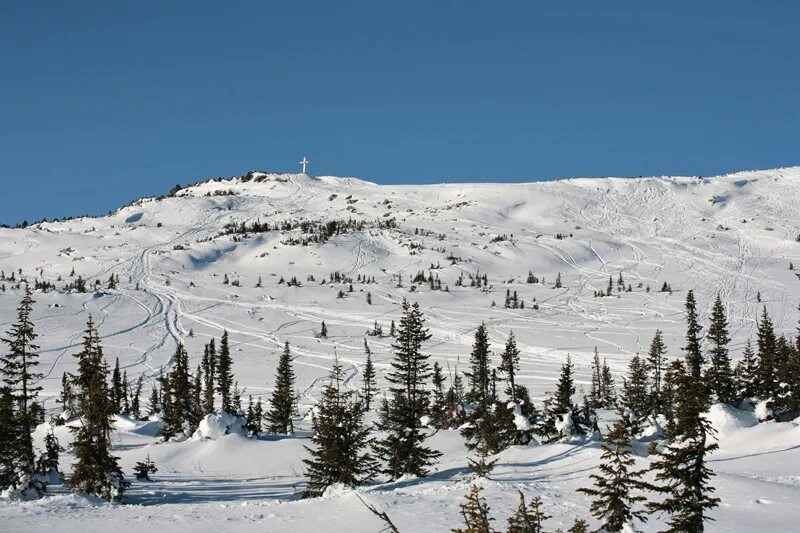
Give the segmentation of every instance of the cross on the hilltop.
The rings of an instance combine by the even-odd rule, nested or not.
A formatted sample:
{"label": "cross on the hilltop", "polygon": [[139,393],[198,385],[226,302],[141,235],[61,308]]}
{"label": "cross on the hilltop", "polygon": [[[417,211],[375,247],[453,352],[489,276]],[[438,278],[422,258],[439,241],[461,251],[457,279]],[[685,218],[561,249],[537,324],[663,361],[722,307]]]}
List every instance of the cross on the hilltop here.
{"label": "cross on the hilltop", "polygon": [[304,156],[303,160],[299,162],[302,166],[302,173],[305,174],[306,172],[306,167],[309,162],[305,156]]}

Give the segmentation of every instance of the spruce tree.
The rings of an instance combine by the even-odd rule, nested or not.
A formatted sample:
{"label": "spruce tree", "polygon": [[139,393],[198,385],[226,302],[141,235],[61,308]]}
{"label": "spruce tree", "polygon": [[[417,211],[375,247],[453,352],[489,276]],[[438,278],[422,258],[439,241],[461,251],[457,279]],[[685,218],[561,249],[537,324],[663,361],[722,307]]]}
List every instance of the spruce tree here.
{"label": "spruce tree", "polygon": [[385,416],[379,427],[387,433],[384,439],[376,443],[377,454],[385,461],[384,472],[393,480],[407,474],[418,476],[425,476],[429,468],[441,454],[423,445],[426,437],[421,418],[427,413],[430,393],[425,387],[426,382],[431,375],[431,367],[428,361],[429,356],[421,352],[423,343],[429,339],[430,335],[424,324],[424,317],[417,303],[411,305],[404,299],[402,306],[403,314],[396,332],[396,341],[393,347],[395,357],[391,364],[392,369],[387,378],[390,384],[391,399],[387,403]]}
{"label": "spruce tree", "polygon": [[111,455],[111,409],[109,403],[109,388],[106,380],[108,371],[97,331],[90,316],[85,332],[82,350],[75,355],[78,365],[75,383],[83,400],[81,412],[81,425],[70,428],[75,438],[73,445],[76,459],[71,476],[68,481],[71,488],[76,491],[110,500],[121,501],[128,484],[118,463],[118,458]]}
{"label": "spruce tree", "polygon": [[219,352],[216,358],[216,363],[215,367],[216,373],[216,391],[220,395],[221,403],[221,410],[230,414],[236,415],[238,410],[234,404],[233,391],[233,383],[234,379],[232,367],[232,362],[229,345],[228,332],[225,330],[221,339]]}
{"label": "spruce tree", "polygon": [[523,492],[519,491],[520,501],[518,508],[511,516],[508,521],[507,533],[544,533],[543,524],[550,516],[545,514],[541,508],[541,498],[537,496],[531,500],[529,504],[526,504]]}
{"label": "spruce tree", "polygon": [[58,476],[60,471],[59,460],[59,454],[62,451],[57,438],[51,429],[45,436],[44,441],[45,449],[38,459],[37,468],[37,473],[41,476],[48,478],[53,475]]}
{"label": "spruce tree", "polygon": [[650,397],[651,413],[656,416],[663,413],[663,401],[662,394],[665,359],[667,351],[661,330],[657,329],[650,346],[647,358],[647,366],[650,382]]}
{"label": "spruce tree", "polygon": [[313,438],[314,448],[305,447],[312,458],[303,460],[306,466],[307,484],[303,497],[320,497],[328,486],[337,483],[352,487],[362,484],[372,478],[377,468],[376,463],[368,450],[370,444],[369,429],[363,422],[364,407],[356,392],[351,390],[343,391],[344,372],[337,358],[330,373],[330,381],[323,390],[321,399],[313,416]]}
{"label": "spruce tree", "polygon": [[519,370],[520,353],[517,347],[514,335],[512,330],[509,335],[503,352],[501,356],[501,362],[499,369],[501,376],[504,376],[508,384],[507,394],[514,403],[518,403],[517,393],[516,376]]}
{"label": "spruce tree", "polygon": [[437,428],[442,428],[446,417],[447,407],[444,385],[445,379],[441,365],[436,361],[433,366],[432,382],[433,386],[433,397],[431,402],[430,411],[433,426]]}
{"label": "spruce tree", "polygon": [[710,344],[709,355],[710,365],[706,372],[705,378],[711,394],[721,403],[732,403],[735,397],[734,384],[734,378],[728,348],[730,340],[728,332],[728,324],[723,304],[719,295],[717,295],[711,314],[707,337]]}
{"label": "spruce tree", "polygon": [[119,363],[119,358],[116,358],[115,365],[112,376],[112,384],[110,390],[110,402],[111,412],[114,414],[119,414],[122,410],[122,404],[123,402],[122,397],[123,393],[122,378]]}
{"label": "spruce tree", "polygon": [[778,390],[776,361],[777,341],[773,324],[767,312],[766,307],[764,307],[762,313],[761,319],[758,324],[757,337],[757,354],[756,393],[760,398],[765,399],[774,398],[777,394]]}
{"label": "spruce tree", "polygon": [[607,409],[611,409],[615,407],[617,403],[617,400],[614,380],[611,374],[611,371],[604,357],[601,373],[601,388],[600,386],[603,407]]}
{"label": "spruce tree", "polygon": [[184,346],[181,342],[177,347],[173,358],[174,366],[167,376],[163,406],[164,414],[164,424],[159,433],[167,440],[172,438],[189,436],[196,427],[198,422],[194,407],[191,377],[189,373],[188,355]]}
{"label": "spruce tree", "polygon": [[45,488],[43,483],[37,480],[35,474],[36,466],[32,435],[37,423],[39,407],[36,402],[41,387],[36,385],[43,375],[34,371],[38,365],[38,346],[33,343],[37,337],[31,317],[34,302],[30,288],[26,283],[24,295],[17,309],[17,319],[2,340],[8,347],[8,352],[0,358],[0,373],[5,393],[10,397],[12,426],[9,430],[11,446],[10,454],[13,472],[8,486],[0,487],[0,490],[8,488],[23,497],[32,497],[41,496]]}
{"label": "spruce tree", "polygon": [[271,399],[270,409],[266,415],[270,433],[287,435],[294,433],[293,418],[297,410],[297,397],[294,389],[295,381],[295,375],[292,366],[292,358],[288,340],[279,358],[274,387]]}
{"label": "spruce tree", "polygon": [[698,321],[697,306],[694,296],[693,291],[689,289],[685,305],[687,325],[686,342],[684,353],[687,373],[691,378],[699,381],[702,377],[702,370],[704,363],[700,341],[700,333],[702,329]]}
{"label": "spruce tree", "polygon": [[590,509],[593,516],[602,522],[601,529],[610,533],[622,531],[624,526],[638,520],[647,521],[643,510],[634,508],[647,499],[639,492],[650,489],[649,485],[639,480],[646,470],[631,471],[631,467],[636,463],[630,451],[631,435],[625,413],[619,413],[620,417],[606,435],[598,473],[591,474],[590,478],[594,480],[594,488],[581,488],[577,490],[593,498]]}
{"label": "spruce tree", "polygon": [[370,349],[366,339],[364,339],[364,348],[366,355],[366,361],[363,373],[362,390],[362,395],[364,402],[364,407],[367,412],[371,409],[373,399],[377,392],[376,387],[377,383],[376,378],[376,372],[373,363]]}
{"label": "spruce tree", "polygon": [[464,523],[464,528],[456,528],[452,529],[452,533],[495,533],[495,530],[490,526],[493,519],[489,515],[489,507],[487,501],[480,494],[481,488],[477,485],[472,485],[470,492],[465,498],[466,501],[459,506]]}
{"label": "spruce tree", "polygon": [[663,500],[649,503],[648,507],[652,512],[669,514],[667,533],[690,532],[703,532],[704,522],[710,519],[706,513],[718,505],[720,499],[710,496],[714,489],[708,484],[713,473],[706,465],[705,456],[716,449],[717,445],[709,442],[713,431],[705,413],[710,405],[709,393],[705,382],[699,378],[702,361],[698,343],[699,326],[696,321],[693,296],[690,290],[687,300],[687,345],[685,349],[686,371],[679,364],[671,367],[673,374],[670,378],[675,387],[674,401],[675,423],[670,432],[670,442],[661,454],[661,458],[653,462],[651,467],[656,473],[655,480],[663,484],[654,488],[666,496]]}
{"label": "spruce tree", "polygon": [[211,414],[215,413],[214,403],[215,383],[215,378],[217,370],[217,360],[215,342],[213,337],[208,344],[204,348],[204,354],[201,363],[201,367],[204,379],[203,396],[203,412],[207,414]]}
{"label": "spruce tree", "polygon": [[0,487],[4,488],[13,486],[18,480],[15,454],[18,439],[16,437],[19,428],[15,419],[14,404],[13,397],[8,387],[4,385],[0,385]]}
{"label": "spruce tree", "polygon": [[141,391],[142,393],[144,375],[141,374],[138,379],[135,386],[131,401],[131,415],[133,418],[138,420],[141,419]]}
{"label": "spruce tree", "polygon": [[638,433],[639,423],[648,413],[650,406],[650,399],[647,387],[647,369],[644,362],[638,354],[633,357],[629,363],[628,372],[628,378],[623,382],[622,393],[622,404],[628,411],[632,419],[632,423],[634,427],[634,434]]}
{"label": "spruce tree", "polygon": [[758,361],[753,350],[751,341],[748,339],[744,349],[742,358],[737,364],[735,371],[736,394],[738,399],[746,399],[753,398],[757,395],[758,389]]}
{"label": "spruce tree", "polygon": [[472,406],[467,415],[468,423],[462,426],[461,433],[469,450],[477,450],[484,455],[489,455],[497,453],[513,442],[513,434],[514,430],[513,421],[507,408],[496,401],[496,396],[493,390],[493,384],[488,337],[485,325],[481,324],[476,331],[470,359],[471,372],[466,374],[469,381],[470,389],[466,395],[466,401]]}
{"label": "spruce tree", "polygon": [[592,409],[596,409],[604,407],[602,384],[602,368],[597,347],[595,345],[592,367],[591,385],[590,392],[588,399],[588,403]]}

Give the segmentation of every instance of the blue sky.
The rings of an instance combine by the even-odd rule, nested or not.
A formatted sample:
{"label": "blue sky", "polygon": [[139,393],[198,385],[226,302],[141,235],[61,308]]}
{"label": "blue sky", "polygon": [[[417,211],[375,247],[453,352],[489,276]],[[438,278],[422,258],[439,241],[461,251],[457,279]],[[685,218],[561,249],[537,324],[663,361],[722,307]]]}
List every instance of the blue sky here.
{"label": "blue sky", "polygon": [[0,223],[85,213],[100,214],[139,197],[166,192],[173,184],[244,173],[251,169],[295,171],[303,154],[311,159],[310,173],[356,176],[382,183],[420,183],[450,181],[522,181],[576,176],[690,174],[711,175],[735,170],[800,164],[800,1],[549,2],[373,2],[24,2],[0,1]]}

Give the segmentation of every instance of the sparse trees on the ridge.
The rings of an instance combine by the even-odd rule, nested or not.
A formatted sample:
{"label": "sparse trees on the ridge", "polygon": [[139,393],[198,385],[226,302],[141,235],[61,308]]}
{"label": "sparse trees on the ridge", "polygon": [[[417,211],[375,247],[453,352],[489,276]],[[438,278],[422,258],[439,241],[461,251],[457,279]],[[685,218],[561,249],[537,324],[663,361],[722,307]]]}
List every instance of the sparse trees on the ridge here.
{"label": "sparse trees on the ridge", "polygon": [[8,346],[7,353],[0,358],[0,374],[2,381],[0,393],[3,413],[0,417],[0,441],[6,449],[0,453],[0,479],[4,482],[0,490],[8,489],[24,497],[40,496],[45,489],[44,484],[36,478],[36,466],[32,435],[37,423],[37,413],[40,409],[36,402],[41,387],[36,384],[43,375],[34,371],[38,364],[38,347],[34,342],[37,337],[33,325],[31,317],[34,302],[30,288],[26,283],[24,295],[17,309],[17,319],[1,341]]}
{"label": "sparse trees on the ridge", "polygon": [[387,376],[390,386],[390,395],[384,415],[379,427],[388,433],[384,438],[375,444],[379,456],[386,462],[384,472],[393,480],[407,474],[422,476],[426,475],[429,468],[441,453],[423,446],[426,437],[422,424],[422,417],[427,413],[430,393],[424,386],[431,375],[431,367],[428,361],[429,356],[421,352],[423,343],[431,337],[424,323],[424,318],[417,303],[411,305],[404,299],[402,306],[403,312],[397,332],[396,342],[393,346],[395,357],[392,363],[392,369]]}
{"label": "sparse trees on the ridge", "polygon": [[293,417],[297,410],[297,398],[294,387],[295,383],[295,375],[292,366],[292,357],[288,340],[279,358],[275,382],[270,404],[270,408],[266,416],[270,433],[279,434],[290,434],[294,433]]}
{"label": "sparse trees on the ridge", "polygon": [[116,458],[110,453],[111,444],[110,437],[112,429],[108,387],[106,379],[108,371],[97,331],[90,317],[85,332],[82,351],[75,355],[78,362],[78,367],[75,382],[83,401],[80,413],[82,424],[71,428],[75,437],[73,444],[76,458],[72,473],[68,481],[71,488],[80,492],[110,500],[121,500],[128,484],[125,480]]}
{"label": "sparse trees on the ridge", "polygon": [[221,339],[219,352],[216,359],[216,391],[220,395],[221,403],[221,411],[236,415],[238,413],[238,409],[235,404],[233,394],[233,383],[234,379],[232,367],[232,360],[230,352],[228,332],[225,330]]}
{"label": "sparse trees on the ridge", "polygon": [[315,448],[306,447],[312,458],[304,460],[308,481],[303,497],[321,496],[327,487],[336,483],[352,486],[359,485],[371,479],[377,468],[376,463],[369,451],[369,428],[365,426],[363,421],[364,411],[363,405],[355,390],[342,391],[344,373],[337,358],[330,373],[329,382],[323,390],[322,397],[314,413],[312,421],[314,432],[312,439]]}

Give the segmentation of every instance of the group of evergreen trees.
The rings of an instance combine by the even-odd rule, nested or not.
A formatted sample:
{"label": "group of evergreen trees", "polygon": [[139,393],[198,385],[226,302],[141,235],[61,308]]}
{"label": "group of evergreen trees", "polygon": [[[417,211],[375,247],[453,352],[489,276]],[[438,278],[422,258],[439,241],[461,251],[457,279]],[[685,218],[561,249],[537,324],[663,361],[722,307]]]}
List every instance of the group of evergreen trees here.
{"label": "group of evergreen trees", "polygon": [[[359,485],[381,474],[392,480],[408,475],[425,476],[441,454],[424,443],[432,430],[458,427],[469,449],[477,453],[470,466],[481,477],[492,471],[491,456],[514,444],[525,444],[535,437],[546,442],[598,432],[597,409],[617,409],[618,420],[605,436],[600,472],[592,476],[594,487],[582,490],[592,498],[591,512],[607,531],[620,531],[624,525],[653,513],[666,514],[669,531],[702,531],[709,510],[716,506],[705,457],[717,447],[710,438],[713,430],[704,415],[712,403],[764,402],[772,418],[787,419],[800,413],[800,341],[777,336],[765,308],[759,319],[756,352],[748,345],[738,366],[731,368],[728,322],[720,297],[712,305],[707,335],[703,336],[693,291],[686,298],[687,332],[683,358],[667,363],[663,335],[657,330],[646,357],[633,356],[618,395],[608,364],[595,353],[590,392],[578,406],[571,358],[564,362],[557,385],[539,412],[518,380],[520,353],[512,331],[495,367],[485,325],[477,327],[467,373],[454,372],[449,388],[440,363],[432,363],[423,348],[430,337],[420,305],[403,300],[401,318],[392,332],[394,339],[388,394],[377,403],[377,377],[370,348],[365,339],[366,363],[360,389],[345,387],[344,371],[337,358],[312,418],[313,440],[306,463],[308,482],[304,496],[319,496],[332,484]],[[276,378],[268,410],[251,400],[245,414],[241,407],[241,393],[234,379],[228,333],[223,333],[218,350],[214,338],[205,347],[201,362],[192,374],[185,346],[179,343],[169,371],[159,377],[151,395],[148,414],[162,417],[164,439],[189,437],[204,416],[220,411],[244,418],[250,433],[293,434],[298,401],[289,342],[279,357]],[[119,413],[140,417],[141,377],[132,391],[117,359],[113,373],[109,370],[96,327],[89,318],[74,375],[64,374],[61,403],[80,423],[71,427],[76,461],[67,482],[74,490],[120,501],[128,484],[111,449],[112,415]],[[36,337],[31,320],[32,294],[27,286],[15,322],[3,340],[9,349],[0,360],[0,481],[4,490],[27,497],[43,493],[47,474],[58,470],[59,443],[51,432],[46,438],[44,451],[37,459],[31,435],[44,416],[38,400]],[[658,455],[651,465],[655,483],[642,482],[642,471],[634,471],[630,447],[645,424],[663,425],[664,441],[652,448]],[[489,520],[476,490],[461,509],[468,528],[474,519]],[[526,505],[523,498],[513,531],[526,531],[534,515],[540,528],[544,515]],[[365,420],[368,411],[378,406],[377,438]],[[657,492],[663,497],[647,503],[646,492]]]}
{"label": "group of evergreen trees", "polygon": [[[33,430],[43,419],[37,397],[40,387],[36,384],[42,376],[34,370],[38,365],[36,337],[31,319],[34,300],[28,285],[18,309],[17,320],[3,340],[8,346],[8,353],[0,359],[0,372],[3,378],[0,396],[0,489],[14,495],[26,498],[39,496],[44,492],[50,475],[58,472],[59,443],[52,431],[45,436],[45,451],[36,459],[32,437]],[[81,423],[71,428],[74,438],[72,443],[76,460],[67,482],[75,490],[110,500],[121,500],[128,484],[115,457],[110,452],[112,393],[106,380],[109,372],[97,331],[90,316],[83,338],[82,348],[76,355],[77,371],[70,383],[70,403]]]}

